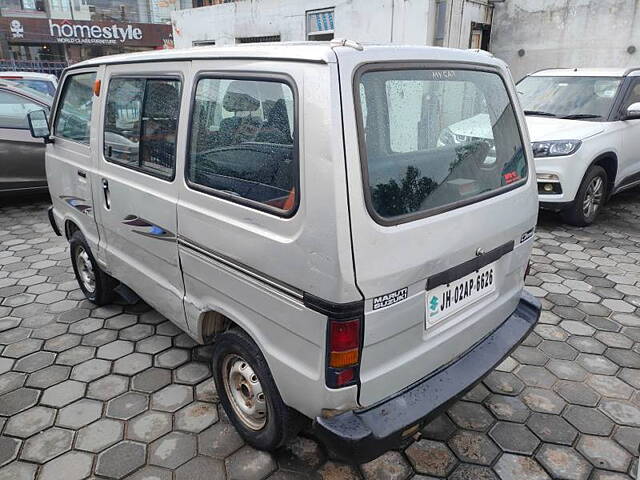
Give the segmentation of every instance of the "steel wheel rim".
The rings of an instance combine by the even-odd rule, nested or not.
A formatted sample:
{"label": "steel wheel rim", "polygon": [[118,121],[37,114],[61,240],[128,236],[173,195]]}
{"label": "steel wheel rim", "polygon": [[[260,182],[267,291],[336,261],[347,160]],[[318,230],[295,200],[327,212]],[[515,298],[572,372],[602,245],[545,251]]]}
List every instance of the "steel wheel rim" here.
{"label": "steel wheel rim", "polygon": [[227,354],[223,360],[222,377],[227,397],[236,415],[247,428],[256,431],[261,430],[267,423],[268,411],[266,397],[259,379],[250,364],[239,355],[235,354]]}
{"label": "steel wheel rim", "polygon": [[585,194],[585,198],[583,202],[583,212],[586,218],[591,218],[596,214],[601,205],[604,193],[604,182],[601,176],[597,176],[591,180]]}
{"label": "steel wheel rim", "polygon": [[79,278],[82,285],[85,290],[90,293],[94,293],[96,288],[95,283],[95,275],[91,261],[88,253],[83,246],[79,246],[76,251],[75,260]]}

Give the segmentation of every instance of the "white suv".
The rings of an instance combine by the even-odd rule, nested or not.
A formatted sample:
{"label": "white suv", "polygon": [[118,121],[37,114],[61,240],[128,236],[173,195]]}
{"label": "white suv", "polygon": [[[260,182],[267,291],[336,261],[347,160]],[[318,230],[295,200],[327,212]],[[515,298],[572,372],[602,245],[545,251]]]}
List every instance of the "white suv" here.
{"label": "white suv", "polygon": [[535,157],[540,207],[560,212],[566,222],[580,226],[591,224],[610,195],[640,184],[640,69],[576,69],[545,69],[528,76],[518,83],[517,88],[526,117]]}

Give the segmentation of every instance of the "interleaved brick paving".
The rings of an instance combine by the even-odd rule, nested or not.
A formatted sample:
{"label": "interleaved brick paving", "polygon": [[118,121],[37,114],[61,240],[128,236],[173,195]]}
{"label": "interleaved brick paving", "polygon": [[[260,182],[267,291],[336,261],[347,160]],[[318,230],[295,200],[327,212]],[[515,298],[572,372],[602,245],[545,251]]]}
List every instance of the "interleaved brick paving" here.
{"label": "interleaved brick paving", "polygon": [[418,439],[367,464],[354,466],[337,461],[307,433],[271,455],[246,446],[219,406],[205,349],[198,348],[188,336],[144,304],[95,306],[83,299],[70,266],[66,242],[52,233],[46,217],[46,203],[40,198],[23,198],[0,206],[0,480],[41,479],[127,478],[132,480],[277,479],[382,479],[525,480],[534,479],[621,480],[635,478],[640,437],[640,255],[640,202],[637,189],[613,198],[595,225],[583,229],[563,226],[555,215],[541,214],[526,287],[544,304],[540,323],[522,345],[478,385],[422,429]]}

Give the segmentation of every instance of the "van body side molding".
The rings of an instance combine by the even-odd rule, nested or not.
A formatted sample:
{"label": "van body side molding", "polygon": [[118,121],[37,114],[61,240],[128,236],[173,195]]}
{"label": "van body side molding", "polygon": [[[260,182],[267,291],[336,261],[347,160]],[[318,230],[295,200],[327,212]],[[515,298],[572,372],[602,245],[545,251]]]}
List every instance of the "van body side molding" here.
{"label": "van body side molding", "polygon": [[444,284],[448,284],[477,270],[499,259],[514,249],[515,242],[512,240],[489,251],[477,257],[444,271],[429,277],[427,281],[426,289],[430,290]]}
{"label": "van body side molding", "polygon": [[189,250],[194,251],[212,261],[223,264],[228,267],[242,274],[247,275],[276,289],[298,300],[303,300],[304,292],[288,284],[256,270],[244,264],[212,250],[204,246],[186,238],[184,236],[178,235],[178,242],[179,245]]}
{"label": "van body side molding", "polygon": [[322,314],[334,319],[344,319],[362,316],[364,312],[364,301],[360,300],[346,303],[337,303],[325,300],[308,293],[304,291],[303,302],[305,306]]}
{"label": "van body side molding", "polygon": [[325,300],[310,294],[241,263],[190,240],[182,236],[178,236],[178,242],[182,247],[195,252],[203,256],[212,261],[220,263],[242,274],[248,275],[254,279],[264,283],[290,296],[295,299],[303,302],[304,306],[329,317],[336,319],[342,319],[355,317],[363,314],[364,304],[363,300],[346,303],[337,303]]}

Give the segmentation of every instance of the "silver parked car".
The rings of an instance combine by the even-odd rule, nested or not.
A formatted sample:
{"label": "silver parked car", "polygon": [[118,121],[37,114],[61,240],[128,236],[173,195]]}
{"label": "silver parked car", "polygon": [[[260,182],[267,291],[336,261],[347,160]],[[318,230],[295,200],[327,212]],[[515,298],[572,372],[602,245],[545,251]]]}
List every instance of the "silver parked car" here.
{"label": "silver parked car", "polygon": [[2,71],[0,74],[0,81],[10,82],[16,85],[26,87],[37,91],[41,93],[52,97],[55,96],[58,84],[56,75],[33,72],[8,71]]}
{"label": "silver parked car", "polygon": [[45,167],[44,146],[43,140],[31,137],[27,113],[37,110],[44,110],[48,115],[53,98],[35,90],[0,80],[0,193],[46,190],[47,186]]}

